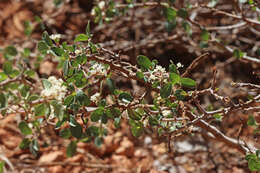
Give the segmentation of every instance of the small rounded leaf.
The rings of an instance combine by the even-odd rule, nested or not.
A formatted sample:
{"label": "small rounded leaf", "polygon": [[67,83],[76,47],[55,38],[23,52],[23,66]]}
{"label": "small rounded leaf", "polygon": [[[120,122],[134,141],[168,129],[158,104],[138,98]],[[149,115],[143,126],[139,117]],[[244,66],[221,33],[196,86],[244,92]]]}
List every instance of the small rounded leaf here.
{"label": "small rounded leaf", "polygon": [[180,81],[182,86],[187,87],[195,87],[196,86],[196,82],[193,80],[189,78],[181,78]]}
{"label": "small rounded leaf", "polygon": [[31,129],[25,121],[21,121],[18,126],[22,134],[27,135],[28,135],[32,134],[32,130]]}

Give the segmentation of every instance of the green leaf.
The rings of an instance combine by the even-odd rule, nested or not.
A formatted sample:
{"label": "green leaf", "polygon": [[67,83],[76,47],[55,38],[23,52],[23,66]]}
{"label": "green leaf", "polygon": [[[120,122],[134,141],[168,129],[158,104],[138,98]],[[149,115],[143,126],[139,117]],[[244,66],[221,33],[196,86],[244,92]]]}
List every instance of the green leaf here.
{"label": "green leaf", "polygon": [[147,69],[151,68],[152,64],[152,63],[149,58],[143,55],[139,55],[137,58],[137,61],[138,65],[139,65],[147,70]]}
{"label": "green leaf", "polygon": [[177,100],[184,100],[187,95],[187,94],[184,90],[180,89],[178,89],[176,90],[174,95],[176,96]]}
{"label": "green leaf", "polygon": [[221,121],[222,121],[223,116],[220,114],[214,114],[213,116],[216,120]]}
{"label": "green leaf", "polygon": [[8,75],[12,73],[12,63],[10,61],[6,61],[5,63],[4,61],[3,68],[4,73]]}
{"label": "green leaf", "polygon": [[208,41],[209,39],[209,34],[207,30],[203,29],[201,35],[202,42],[203,41]]}
{"label": "green leaf", "polygon": [[9,76],[12,78],[17,77],[20,73],[20,71],[18,70],[12,70],[11,74]]}
{"label": "green leaf", "polygon": [[76,62],[79,64],[85,64],[87,62],[87,58],[85,54],[81,55],[80,55],[76,57]]}
{"label": "green leaf", "polygon": [[47,115],[47,114],[49,110],[48,111],[48,106],[44,103],[40,103],[42,104],[39,104],[35,106],[34,107],[34,112],[35,116],[43,116]]}
{"label": "green leaf", "polygon": [[86,133],[87,135],[93,137],[97,137],[99,134],[99,128],[95,126],[91,126],[87,128]]}
{"label": "green leaf", "polygon": [[236,49],[233,51],[233,56],[239,59],[243,58],[245,55],[245,53],[240,50]]}
{"label": "green leaf", "polygon": [[88,41],[88,37],[89,38],[86,34],[79,34],[79,36],[78,34],[74,40],[74,42],[79,42]]}
{"label": "green leaf", "polygon": [[50,89],[52,86],[51,82],[46,79],[42,79],[42,81],[44,89]]}
{"label": "green leaf", "polygon": [[39,149],[38,142],[36,139],[33,139],[29,146],[30,152],[36,157],[38,154]]}
{"label": "green leaf", "polygon": [[245,159],[248,161],[248,166],[251,171],[259,171],[260,169],[260,161],[256,154],[247,154]]}
{"label": "green leaf", "polygon": [[132,109],[127,109],[128,114],[129,118],[133,119],[134,120],[141,120],[142,116],[136,111]]}
{"label": "green leaf", "polygon": [[144,75],[143,72],[138,71],[137,73],[136,71],[136,74],[137,78],[142,79],[144,79]]}
{"label": "green leaf", "polygon": [[176,20],[172,21],[169,21],[165,22],[165,28],[168,33],[170,33],[176,28],[177,24]]}
{"label": "green leaf", "polygon": [[70,123],[69,121],[70,127],[70,131],[73,137],[75,137],[79,139],[80,137],[81,139],[82,133],[82,128],[80,124],[75,120],[75,119],[71,114],[70,119]]}
{"label": "green leaf", "polygon": [[21,94],[21,96],[26,98],[27,97],[28,97],[30,93],[29,90],[30,92],[30,87],[27,85],[21,85],[20,87],[19,85],[19,90]]}
{"label": "green leaf", "polygon": [[24,48],[23,56],[28,58],[30,56],[31,52],[32,51],[28,48]]}
{"label": "green leaf", "polygon": [[129,103],[133,101],[133,97],[128,93],[126,92],[124,92],[119,95],[119,100],[120,100],[126,103]]}
{"label": "green leaf", "polygon": [[49,36],[48,32],[46,31],[44,31],[42,35],[42,38],[48,46],[53,46],[53,43]]}
{"label": "green leaf", "polygon": [[101,121],[104,125],[105,124],[108,122],[108,116],[104,113],[101,117]]}
{"label": "green leaf", "polygon": [[91,37],[90,28],[90,22],[89,20],[86,28],[86,35],[89,37]]}
{"label": "green leaf", "polygon": [[25,27],[24,32],[26,36],[30,36],[33,30],[33,27],[30,21],[28,21],[28,20],[24,22],[24,29]]}
{"label": "green leaf", "polygon": [[31,142],[31,140],[27,138],[24,138],[20,144],[19,143],[19,148],[23,150],[29,148],[29,146]]}
{"label": "green leaf", "polygon": [[248,4],[251,5],[255,4],[254,3],[254,0],[248,0]]}
{"label": "green leaf", "polygon": [[26,75],[30,77],[33,77],[35,75],[35,71],[31,70],[27,70],[23,73]]}
{"label": "green leaf", "polygon": [[62,120],[63,118],[64,112],[62,104],[58,103],[58,101],[54,100],[50,102],[54,109],[54,115],[58,118],[60,119],[58,120]]}
{"label": "green leaf", "polygon": [[116,88],[114,81],[110,78],[107,78],[106,81],[108,86],[111,93],[114,94],[114,92]]}
{"label": "green leaf", "polygon": [[135,137],[138,137],[142,135],[143,131],[143,124],[141,122],[130,119],[129,121],[131,128],[132,135]]}
{"label": "green leaf", "polygon": [[63,72],[65,76],[67,76],[69,71],[69,60],[66,60],[63,65]]}
{"label": "green leaf", "polygon": [[169,67],[169,72],[174,73],[178,74],[177,73],[177,68],[175,64],[171,63]]}
{"label": "green leaf", "polygon": [[0,109],[5,108],[7,105],[7,99],[5,94],[4,93],[0,93]]}
{"label": "green leaf", "polygon": [[149,117],[148,121],[151,126],[155,126],[159,124],[158,120],[154,117],[150,116]]}
{"label": "green leaf", "polygon": [[172,4],[175,3],[176,0],[170,0],[168,1]]}
{"label": "green leaf", "polygon": [[56,7],[57,7],[62,4],[62,2],[65,0],[53,0],[53,2],[55,6]]}
{"label": "green leaf", "polygon": [[88,103],[89,105],[90,101],[86,94],[81,90],[80,90],[78,91],[77,92],[75,97],[76,101],[77,101],[81,104],[79,105],[84,105],[85,101],[87,105]]}
{"label": "green leaf", "polygon": [[51,49],[55,54],[57,56],[62,56],[66,53],[65,52],[62,48],[56,47],[52,47]]}
{"label": "green leaf", "polygon": [[169,97],[172,91],[172,83],[168,83],[163,86],[162,87],[160,91],[160,94],[162,98],[166,98]]}
{"label": "green leaf", "polygon": [[200,41],[199,45],[201,49],[202,48],[203,49],[204,48],[208,48],[209,46],[208,42],[206,41]]}
{"label": "green leaf", "polygon": [[0,82],[6,80],[8,77],[4,72],[0,72]]}
{"label": "green leaf", "polygon": [[[258,48],[256,52],[257,55],[260,56],[260,48]],[[260,17],[258,18],[260,19]],[[259,20],[259,21],[260,21],[260,20]]]}
{"label": "green leaf", "polygon": [[256,155],[259,160],[260,158],[260,149],[256,150]]}
{"label": "green leaf", "polygon": [[97,53],[97,49],[96,45],[91,42],[89,42],[89,45],[92,53]]}
{"label": "green leaf", "polygon": [[4,54],[6,54],[10,56],[15,56],[19,53],[18,52],[14,46],[11,45],[7,47],[4,49]]}
{"label": "green leaf", "polygon": [[190,35],[192,34],[192,30],[191,26],[188,22],[184,21],[183,23],[182,21],[182,26],[187,34]]}
{"label": "green leaf", "polygon": [[101,119],[101,118],[104,113],[104,108],[102,107],[100,107],[91,113],[91,117],[90,117],[92,122],[96,122]]}
{"label": "green leaf", "polygon": [[5,162],[4,161],[0,161],[0,173],[4,173],[4,168]]}
{"label": "green leaf", "polygon": [[71,141],[69,145],[67,146],[66,153],[67,156],[70,157],[74,156],[76,152],[77,146],[77,145],[76,141]]}
{"label": "green leaf", "polygon": [[188,18],[188,13],[186,9],[182,8],[178,10],[177,15],[185,19]]}
{"label": "green leaf", "polygon": [[61,130],[60,129],[59,136],[61,136],[63,138],[67,139],[71,137],[71,133],[70,129],[66,128]]}
{"label": "green leaf", "polygon": [[174,9],[169,7],[170,8],[164,8],[164,12],[163,10],[164,14],[164,15],[168,22],[169,21],[175,21],[176,19],[177,13]]}
{"label": "green leaf", "polygon": [[173,85],[181,83],[180,82],[181,78],[178,74],[174,73],[170,73],[169,78],[171,82]]}
{"label": "green leaf", "polygon": [[117,129],[118,128],[120,127],[121,117],[116,117],[114,120],[114,125]]}
{"label": "green leaf", "polygon": [[39,97],[38,95],[30,95],[27,100],[27,102],[31,102],[36,100],[40,98]]}
{"label": "green leaf", "polygon": [[257,126],[257,123],[253,115],[250,115],[248,119],[247,124],[249,126]]}
{"label": "green leaf", "polygon": [[68,106],[72,103],[74,99],[74,95],[71,95],[67,96],[64,100],[64,105]]}
{"label": "green leaf", "polygon": [[94,144],[98,147],[100,147],[102,145],[103,141],[104,140],[100,137],[96,137],[94,141]]}
{"label": "green leaf", "polygon": [[21,121],[18,126],[22,134],[27,135],[28,135],[32,134],[32,130],[31,129],[25,121]]}
{"label": "green leaf", "polygon": [[59,129],[63,124],[65,121],[65,119],[61,120],[62,121],[58,120],[55,126],[55,129]]}
{"label": "green leaf", "polygon": [[196,82],[193,80],[189,78],[181,78],[180,81],[182,86],[187,87],[195,87],[196,86]]}

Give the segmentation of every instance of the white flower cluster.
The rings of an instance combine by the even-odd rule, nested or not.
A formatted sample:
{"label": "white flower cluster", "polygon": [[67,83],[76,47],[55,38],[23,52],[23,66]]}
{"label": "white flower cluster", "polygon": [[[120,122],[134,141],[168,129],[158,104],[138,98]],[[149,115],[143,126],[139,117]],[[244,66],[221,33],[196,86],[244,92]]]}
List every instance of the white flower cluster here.
{"label": "white flower cluster", "polygon": [[166,117],[166,116],[171,115],[171,111],[169,110],[163,110],[162,113],[162,115]]}
{"label": "white flower cluster", "polygon": [[20,109],[18,105],[13,105],[9,106],[6,113],[8,114],[15,113],[18,111],[20,110],[18,109]]}
{"label": "white flower cluster", "polygon": [[179,62],[175,65],[177,65],[177,68],[181,68],[185,66],[183,65]]}
{"label": "white flower cluster", "polygon": [[53,40],[60,39],[61,38],[61,34],[53,34],[49,36],[51,37],[50,38]]}
{"label": "white flower cluster", "polygon": [[98,102],[100,99],[100,93],[96,93],[90,97],[90,100],[93,102],[98,103]]}
{"label": "white flower cluster", "polygon": [[[96,5],[102,10],[105,8],[105,1],[101,1]],[[93,8],[91,12],[91,15],[94,16],[96,15],[95,8]],[[102,12],[102,15],[104,15],[104,12]]]}
{"label": "white flower cluster", "polygon": [[82,50],[80,49],[76,49],[75,52],[76,55],[78,55],[82,53]]}
{"label": "white flower cluster", "polygon": [[105,7],[105,1],[100,1],[98,4],[99,8],[102,9]]}
{"label": "white flower cluster", "polygon": [[164,68],[161,66],[160,65],[156,65],[155,69],[152,71],[150,71],[150,75],[148,79],[149,82],[155,81],[159,79],[163,79],[163,76],[166,72],[165,68]]}
{"label": "white flower cluster", "polygon": [[57,81],[56,77],[52,76],[48,78],[48,81],[53,85],[49,88],[44,88],[46,89],[42,90],[41,95],[42,97],[50,99],[55,99],[59,101],[62,101],[63,97],[64,98],[67,91],[67,89],[63,84],[62,86],[63,81],[62,79],[58,79]]}
{"label": "white flower cluster", "polygon": [[89,73],[91,73],[88,75],[92,76],[90,75],[102,75],[106,76],[107,74],[107,70],[104,65],[99,63],[95,63],[94,65],[90,67]]}

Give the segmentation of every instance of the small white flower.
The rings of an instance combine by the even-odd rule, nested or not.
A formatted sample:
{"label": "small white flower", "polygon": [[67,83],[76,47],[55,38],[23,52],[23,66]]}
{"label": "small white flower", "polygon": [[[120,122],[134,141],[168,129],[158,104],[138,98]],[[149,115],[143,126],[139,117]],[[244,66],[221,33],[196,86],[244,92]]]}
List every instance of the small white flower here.
{"label": "small white flower", "polygon": [[56,77],[52,76],[48,78],[48,81],[53,85],[49,88],[45,88],[45,89],[41,91],[41,96],[45,98],[51,99],[55,99],[59,101],[63,101],[61,100],[65,97],[67,90],[67,88],[61,84],[63,84],[63,83],[62,79],[58,79],[57,81]]}
{"label": "small white flower", "polygon": [[92,16],[95,16],[96,14],[95,8],[92,8],[91,13]]}
{"label": "small white flower", "polygon": [[50,38],[53,40],[60,39],[61,38],[61,34],[53,34],[49,36],[51,37]]}
{"label": "small white flower", "polygon": [[163,116],[167,116],[171,114],[171,111],[169,110],[165,110],[163,111],[162,112]]}
{"label": "small white flower", "polygon": [[149,79],[153,81],[157,79],[157,77],[155,75],[151,74]]}
{"label": "small white flower", "polygon": [[33,124],[32,123],[28,123],[28,126],[31,128],[33,128]]}
{"label": "small white flower", "polygon": [[100,97],[100,93],[96,93],[90,97],[90,100],[93,102],[97,103],[99,101]]}
{"label": "small white flower", "polygon": [[104,65],[97,63],[95,64],[91,67],[89,73],[90,71],[90,75],[102,75],[106,76],[107,75],[107,71],[105,67],[104,66]]}
{"label": "small white flower", "polygon": [[105,6],[105,1],[102,1],[98,3],[98,7],[101,9],[103,9]]}
{"label": "small white flower", "polygon": [[166,73],[165,67],[164,69],[162,66],[158,65],[156,65],[156,69],[155,67],[154,72],[157,73],[157,72],[160,73]]}
{"label": "small white flower", "polygon": [[76,51],[75,49],[75,54],[78,55],[82,53],[82,51],[78,49]]}
{"label": "small white flower", "polygon": [[179,61],[177,64],[177,68],[181,68],[184,67]]}

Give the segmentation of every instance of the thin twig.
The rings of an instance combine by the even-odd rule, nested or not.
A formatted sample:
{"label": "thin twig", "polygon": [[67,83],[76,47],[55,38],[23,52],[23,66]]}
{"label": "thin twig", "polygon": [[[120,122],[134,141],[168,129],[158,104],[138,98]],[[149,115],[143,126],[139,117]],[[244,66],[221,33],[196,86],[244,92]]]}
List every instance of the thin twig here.
{"label": "thin twig", "polygon": [[182,75],[182,77],[185,77],[189,75],[190,73],[199,63],[200,62],[209,55],[209,52],[207,52],[203,54],[198,57],[194,60],[193,61]]}

